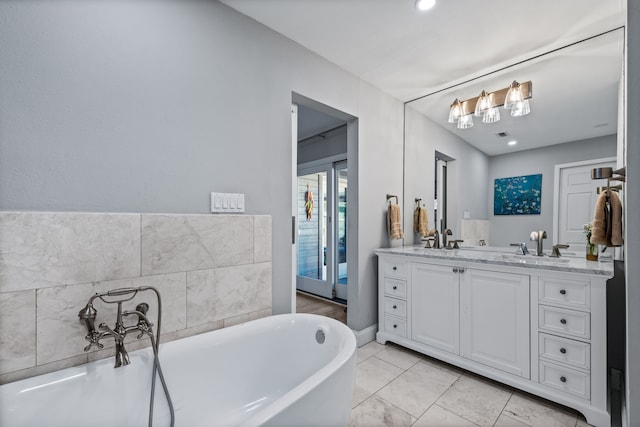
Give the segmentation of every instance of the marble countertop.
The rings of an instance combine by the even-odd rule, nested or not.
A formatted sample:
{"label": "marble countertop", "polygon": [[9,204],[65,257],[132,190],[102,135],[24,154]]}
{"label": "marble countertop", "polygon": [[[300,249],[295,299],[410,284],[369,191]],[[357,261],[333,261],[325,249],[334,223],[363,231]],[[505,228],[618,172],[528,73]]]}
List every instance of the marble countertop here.
{"label": "marble countertop", "polygon": [[488,246],[476,247],[462,247],[458,249],[428,249],[420,245],[415,246],[406,246],[394,248],[383,248],[375,250],[375,254],[382,255],[417,256],[432,259],[437,259],[462,262],[466,262],[527,268],[542,270],[560,271],[613,277],[613,260],[593,261],[587,261],[584,255],[569,251],[565,255],[558,258],[549,257],[547,252],[542,258],[533,254],[523,255],[516,255],[516,248],[492,247]]}

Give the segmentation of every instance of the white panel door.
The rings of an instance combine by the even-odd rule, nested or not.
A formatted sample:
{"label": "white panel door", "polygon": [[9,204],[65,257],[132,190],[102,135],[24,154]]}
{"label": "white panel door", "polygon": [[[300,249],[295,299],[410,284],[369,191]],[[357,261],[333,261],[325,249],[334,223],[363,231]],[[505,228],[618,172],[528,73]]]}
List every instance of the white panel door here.
{"label": "white panel door", "polygon": [[529,276],[524,275],[467,269],[460,273],[460,296],[461,314],[460,347],[462,356],[509,373],[526,378],[530,378],[530,345]]}
{"label": "white panel door", "polygon": [[615,162],[610,162],[586,164],[570,167],[564,167],[559,170],[558,226],[559,226],[557,243],[573,245],[570,250],[581,250],[587,242],[583,230],[584,224],[589,223],[593,220],[594,208],[598,196],[597,187],[606,185],[606,180],[591,180],[591,169],[598,167],[615,167]]}
{"label": "white panel door", "polygon": [[453,273],[453,267],[437,266],[425,264],[412,264],[411,271],[411,339],[452,353],[459,354],[459,283],[458,273]]}

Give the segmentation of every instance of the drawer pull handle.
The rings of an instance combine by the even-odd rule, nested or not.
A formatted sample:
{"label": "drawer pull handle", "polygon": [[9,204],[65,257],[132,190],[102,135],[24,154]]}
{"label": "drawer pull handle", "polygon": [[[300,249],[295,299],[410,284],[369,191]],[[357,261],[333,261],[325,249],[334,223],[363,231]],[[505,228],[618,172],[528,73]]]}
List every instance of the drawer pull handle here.
{"label": "drawer pull handle", "polygon": [[393,266],[393,270],[396,271],[397,270],[397,266]]}
{"label": "drawer pull handle", "polygon": [[397,288],[397,287],[395,284],[393,287],[393,290],[396,290]]}
{"label": "drawer pull handle", "polygon": [[566,290],[565,289],[561,289],[560,292],[561,295],[565,295],[566,294]]}
{"label": "drawer pull handle", "polygon": [[397,305],[393,305],[393,309],[397,309]]}
{"label": "drawer pull handle", "polygon": [[460,270],[456,267],[454,267],[453,270],[454,273],[458,273],[459,271]]}
{"label": "drawer pull handle", "polygon": [[562,354],[566,354],[567,350],[565,348],[561,348],[560,351]]}
{"label": "drawer pull handle", "polygon": [[567,381],[566,377],[562,376],[561,375],[560,380],[561,382],[566,383]]}
{"label": "drawer pull handle", "polygon": [[560,320],[560,323],[564,325],[565,324],[567,323],[567,320],[563,318],[563,319]]}
{"label": "drawer pull handle", "polygon": [[393,328],[397,328],[397,324],[395,324],[394,323]]}

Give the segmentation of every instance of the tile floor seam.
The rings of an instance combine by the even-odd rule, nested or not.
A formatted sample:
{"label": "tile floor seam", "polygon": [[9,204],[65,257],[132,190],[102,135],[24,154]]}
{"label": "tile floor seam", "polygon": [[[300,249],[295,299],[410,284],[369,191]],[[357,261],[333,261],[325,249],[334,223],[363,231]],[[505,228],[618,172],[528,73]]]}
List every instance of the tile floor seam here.
{"label": "tile floor seam", "polygon": [[470,420],[466,418],[462,415],[455,412],[442,406],[437,404],[437,400],[432,406],[434,405],[437,406],[443,410],[444,410],[461,418],[467,421],[476,426],[480,427],[480,425],[471,420]]}
{"label": "tile floor seam", "polygon": [[[401,408],[385,399],[378,395],[377,396],[377,391],[376,393],[368,398],[373,397],[375,397],[374,396],[381,400],[387,404],[400,411],[407,415],[411,418],[415,418],[415,417]],[[416,422],[412,423],[410,424],[412,425]],[[417,423],[417,419],[416,417],[416,421]],[[366,400],[369,398],[365,399]]]}
{"label": "tile floor seam", "polygon": [[[503,414],[508,417],[508,413],[505,413],[505,410],[508,404],[511,400],[513,398],[514,394],[513,392],[510,392],[510,394],[509,398],[508,398],[495,421],[493,422],[492,426],[496,426],[495,425]],[[512,418],[514,417],[509,417],[510,418],[520,422],[522,421]],[[523,424],[529,425],[530,424],[522,422],[524,423]]]}
{"label": "tile floor seam", "polygon": [[[516,418],[512,416],[510,416],[508,412],[504,412],[504,409],[503,411],[498,418],[503,415],[508,418],[515,421],[519,422],[526,425],[530,427],[532,427],[531,424],[528,423]],[[496,422],[497,424],[497,419]],[[495,423],[494,424],[495,426]]]}

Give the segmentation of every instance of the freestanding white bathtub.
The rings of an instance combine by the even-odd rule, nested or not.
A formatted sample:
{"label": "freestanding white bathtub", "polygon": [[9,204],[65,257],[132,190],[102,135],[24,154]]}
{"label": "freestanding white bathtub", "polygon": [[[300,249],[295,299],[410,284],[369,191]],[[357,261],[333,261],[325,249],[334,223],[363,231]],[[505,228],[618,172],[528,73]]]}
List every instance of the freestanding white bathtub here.
{"label": "freestanding white bathtub", "polygon": [[[356,358],[356,342],[352,331],[343,324],[330,318],[307,314],[289,314],[269,317],[200,335],[160,344],[160,362],[174,405],[176,426],[346,426],[349,417],[354,383]],[[0,386],[0,426],[147,426],[148,420],[149,396],[153,358],[149,348],[130,353],[131,364],[117,369],[110,358]],[[157,427],[169,426],[169,412],[160,381],[156,381],[153,425]]]}

